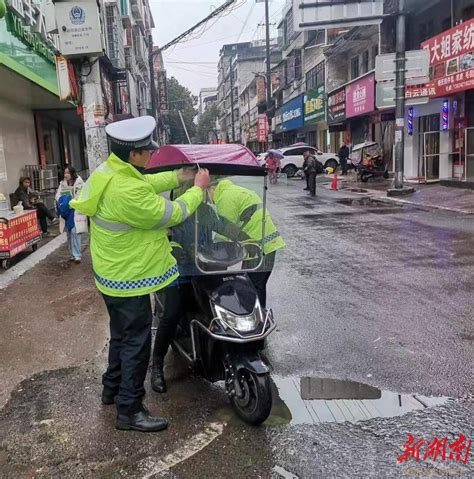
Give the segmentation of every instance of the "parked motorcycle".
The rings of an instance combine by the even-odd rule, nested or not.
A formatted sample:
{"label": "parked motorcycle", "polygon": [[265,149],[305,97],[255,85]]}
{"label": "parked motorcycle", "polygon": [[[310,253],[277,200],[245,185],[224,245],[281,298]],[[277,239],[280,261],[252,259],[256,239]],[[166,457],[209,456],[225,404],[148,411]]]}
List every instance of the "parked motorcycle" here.
{"label": "parked motorcycle", "polygon": [[[252,282],[246,273],[260,268],[263,261],[263,244],[232,240],[207,229],[210,222],[204,220],[202,211],[209,212],[209,208],[199,208],[193,219],[194,238],[193,243],[192,268],[199,273],[186,276],[190,282],[190,297],[186,299],[187,313],[182,317],[172,344],[173,349],[192,366],[197,373],[210,382],[224,381],[226,392],[235,411],[245,421],[254,425],[264,422],[269,416],[272,405],[272,391],[270,379],[270,367],[261,355],[266,343],[266,338],[277,328],[272,311],[261,306]],[[158,156],[156,161],[162,168],[154,171],[163,171],[163,166],[184,166],[198,163],[215,174],[223,175],[242,186],[256,190],[260,184],[265,209],[266,173],[249,150],[239,145],[222,145],[220,153],[213,147],[214,156],[206,156],[204,147],[199,146],[173,147],[167,146],[163,154]],[[157,314],[158,320],[162,313],[166,291],[156,293]],[[178,260],[181,270],[190,270]],[[172,163],[174,157],[179,158],[176,163]],[[264,218],[261,231],[265,231]]]}
{"label": "parked motorcycle", "polygon": [[386,179],[389,178],[388,165],[384,160],[381,148],[376,142],[366,142],[353,146],[351,157],[351,161],[355,168],[356,169],[358,178],[363,182],[367,182],[371,178],[381,176]]}

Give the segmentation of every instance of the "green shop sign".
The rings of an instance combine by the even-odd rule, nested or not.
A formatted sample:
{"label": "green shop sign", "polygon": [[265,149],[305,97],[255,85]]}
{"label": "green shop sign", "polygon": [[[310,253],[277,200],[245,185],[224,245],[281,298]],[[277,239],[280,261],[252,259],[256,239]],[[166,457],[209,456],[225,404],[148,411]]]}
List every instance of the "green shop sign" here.
{"label": "green shop sign", "polygon": [[11,70],[35,83],[58,96],[58,89],[54,54],[52,50],[44,40],[39,33],[31,32],[30,27],[25,24],[23,20],[7,10],[5,20],[0,20],[0,65],[4,65]]}
{"label": "green shop sign", "polygon": [[326,111],[325,106],[325,87],[326,86],[322,85],[314,89],[310,89],[306,94],[305,109],[305,124],[311,123],[314,124],[325,120],[325,115]]}
{"label": "green shop sign", "polygon": [[0,19],[1,19],[5,16],[6,10],[6,5],[5,0],[0,0]]}
{"label": "green shop sign", "polygon": [[29,26],[25,25],[21,18],[8,11],[6,15],[7,30],[30,47],[37,54],[41,56],[51,63],[55,65],[55,56],[52,50],[38,33],[32,33]]}

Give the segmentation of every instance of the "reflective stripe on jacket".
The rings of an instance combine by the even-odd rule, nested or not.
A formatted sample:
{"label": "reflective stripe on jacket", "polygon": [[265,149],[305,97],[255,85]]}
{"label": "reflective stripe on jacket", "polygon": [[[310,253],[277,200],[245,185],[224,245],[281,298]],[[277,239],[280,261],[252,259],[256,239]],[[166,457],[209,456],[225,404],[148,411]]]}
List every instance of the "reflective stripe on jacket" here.
{"label": "reflective stripe on jacket", "polygon": [[107,161],[97,168],[85,184],[78,199],[71,201],[70,206],[91,218],[91,252],[96,283],[99,290],[106,295],[124,297],[145,295],[166,287],[178,277],[178,271],[167,235],[167,229],[183,221],[196,210],[203,199],[203,191],[198,187],[192,187],[175,201],[169,201],[158,194],[177,187],[179,183],[176,172],[170,172],[151,175],[143,175],[135,168],[112,154]]}
{"label": "reflective stripe on jacket", "polygon": [[[262,240],[263,222],[263,208],[262,201],[256,193],[246,188],[241,187],[234,184],[229,180],[222,180],[218,184],[214,193],[214,202],[217,208],[218,214],[230,221],[240,226],[242,230],[252,239],[260,242]],[[264,253],[269,254],[284,247],[285,243],[273,222],[268,210],[265,210],[265,235],[263,239],[264,243]]]}

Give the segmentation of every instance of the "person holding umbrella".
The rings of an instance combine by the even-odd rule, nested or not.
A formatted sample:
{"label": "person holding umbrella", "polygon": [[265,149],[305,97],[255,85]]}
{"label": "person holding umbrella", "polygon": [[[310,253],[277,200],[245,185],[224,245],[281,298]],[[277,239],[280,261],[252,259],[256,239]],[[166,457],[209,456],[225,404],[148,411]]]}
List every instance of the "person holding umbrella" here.
{"label": "person holding umbrella", "polygon": [[272,149],[267,152],[266,161],[266,166],[269,173],[270,179],[270,183],[275,184],[277,183],[277,176],[280,170],[281,164],[281,160],[285,157],[280,151],[275,149]]}

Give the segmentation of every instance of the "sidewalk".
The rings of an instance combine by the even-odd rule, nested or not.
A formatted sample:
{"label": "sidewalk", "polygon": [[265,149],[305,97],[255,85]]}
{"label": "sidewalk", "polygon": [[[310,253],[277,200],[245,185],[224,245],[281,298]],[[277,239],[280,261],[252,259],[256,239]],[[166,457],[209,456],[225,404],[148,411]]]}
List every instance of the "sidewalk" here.
{"label": "sidewalk", "polygon": [[[69,262],[67,246],[62,244],[20,278],[15,279],[0,290],[0,302],[2,306],[2,315],[0,341],[0,411],[7,401],[17,384],[39,372],[81,364],[102,356],[108,333],[108,322],[104,303],[94,284],[91,268],[91,261],[88,247],[84,249],[83,262],[79,265]],[[47,245],[21,262],[18,266],[40,253],[44,249],[49,249]]]}
{"label": "sidewalk", "polygon": [[413,185],[415,188],[415,193],[401,197],[387,197],[386,193],[388,188],[392,186],[392,180],[373,179],[366,183],[356,181],[354,176],[350,175],[347,179],[339,176],[339,187],[342,191],[353,188],[363,189],[370,193],[371,198],[377,201],[393,204],[406,205],[413,205],[423,208],[448,211],[465,214],[474,214],[474,191],[440,185],[439,183],[429,184],[419,184]]}

